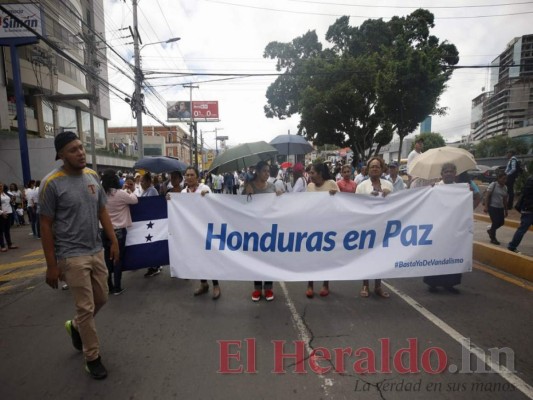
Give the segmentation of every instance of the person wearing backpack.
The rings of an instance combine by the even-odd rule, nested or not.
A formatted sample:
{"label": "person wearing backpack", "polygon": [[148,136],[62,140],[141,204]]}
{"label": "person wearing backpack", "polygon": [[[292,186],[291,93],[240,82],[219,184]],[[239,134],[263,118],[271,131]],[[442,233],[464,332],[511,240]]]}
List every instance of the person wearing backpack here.
{"label": "person wearing backpack", "polygon": [[514,149],[508,149],[507,154],[508,162],[505,171],[507,178],[506,184],[508,193],[508,209],[512,209],[514,205],[514,186],[516,179],[521,171],[521,166],[519,161],[515,155],[516,153]]}

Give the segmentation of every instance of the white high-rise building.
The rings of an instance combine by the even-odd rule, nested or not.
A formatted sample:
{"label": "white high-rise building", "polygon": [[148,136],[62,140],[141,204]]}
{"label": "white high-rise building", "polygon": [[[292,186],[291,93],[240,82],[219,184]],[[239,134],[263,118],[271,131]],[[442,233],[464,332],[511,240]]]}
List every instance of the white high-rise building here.
{"label": "white high-rise building", "polygon": [[472,100],[471,129],[469,141],[478,141],[482,139],[502,135],[513,137],[533,135],[533,34],[515,38],[510,42],[504,52],[491,62],[491,77],[490,88]]}

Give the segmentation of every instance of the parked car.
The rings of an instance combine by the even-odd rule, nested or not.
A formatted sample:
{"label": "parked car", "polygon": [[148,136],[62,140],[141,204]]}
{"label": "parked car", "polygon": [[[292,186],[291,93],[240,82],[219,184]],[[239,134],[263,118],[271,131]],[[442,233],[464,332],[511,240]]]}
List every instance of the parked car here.
{"label": "parked car", "polygon": [[496,166],[492,167],[485,171],[481,177],[481,181],[483,182],[490,183],[496,180],[498,173],[501,172],[505,171],[506,167],[505,165],[503,166]]}

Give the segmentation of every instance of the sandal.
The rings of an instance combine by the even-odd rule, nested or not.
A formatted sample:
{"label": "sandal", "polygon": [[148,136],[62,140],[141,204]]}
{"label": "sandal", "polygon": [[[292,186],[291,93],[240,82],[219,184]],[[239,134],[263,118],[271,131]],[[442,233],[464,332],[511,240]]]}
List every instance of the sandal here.
{"label": "sandal", "polygon": [[385,298],[389,298],[390,296],[391,295],[387,292],[385,292],[381,286],[377,286],[379,287],[375,287],[374,292],[374,293],[380,297]]}
{"label": "sandal", "polygon": [[306,291],[306,293],[305,293],[307,298],[313,298],[314,296],[313,288],[312,287],[308,287]]}
{"label": "sandal", "polygon": [[327,287],[323,287],[319,293],[319,294],[321,297],[325,297],[329,295],[329,288]]}
{"label": "sandal", "polygon": [[209,285],[207,284],[201,284],[194,292],[194,296],[198,296],[207,293],[209,289]]}
{"label": "sandal", "polygon": [[360,296],[364,298],[370,297],[369,296],[369,287],[367,285],[363,285],[363,286],[360,292]]}

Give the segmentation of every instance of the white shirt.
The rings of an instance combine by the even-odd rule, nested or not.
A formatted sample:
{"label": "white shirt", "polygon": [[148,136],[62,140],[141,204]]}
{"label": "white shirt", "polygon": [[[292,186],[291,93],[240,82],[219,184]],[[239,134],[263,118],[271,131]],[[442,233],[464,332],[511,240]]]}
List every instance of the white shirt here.
{"label": "white shirt", "polygon": [[417,157],[423,153],[421,153],[417,152],[416,149],[414,149],[409,153],[407,161],[407,171],[409,174],[410,170],[412,161]]}
{"label": "white shirt", "polygon": [[1,201],[1,214],[12,214],[12,208],[10,203],[11,199],[8,195],[2,192],[0,195]]}

